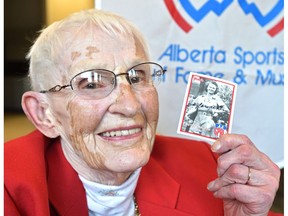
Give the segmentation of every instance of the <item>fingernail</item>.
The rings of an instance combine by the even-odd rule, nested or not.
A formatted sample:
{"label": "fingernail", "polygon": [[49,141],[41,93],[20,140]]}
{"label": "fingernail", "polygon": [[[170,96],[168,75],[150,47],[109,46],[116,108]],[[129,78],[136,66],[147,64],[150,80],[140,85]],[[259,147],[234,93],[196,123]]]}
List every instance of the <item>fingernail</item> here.
{"label": "fingernail", "polygon": [[211,150],[214,152],[218,151],[220,149],[221,145],[219,141],[217,141],[212,145]]}
{"label": "fingernail", "polygon": [[207,188],[210,192],[214,186],[215,182],[214,184],[214,181],[210,182],[207,186]]}

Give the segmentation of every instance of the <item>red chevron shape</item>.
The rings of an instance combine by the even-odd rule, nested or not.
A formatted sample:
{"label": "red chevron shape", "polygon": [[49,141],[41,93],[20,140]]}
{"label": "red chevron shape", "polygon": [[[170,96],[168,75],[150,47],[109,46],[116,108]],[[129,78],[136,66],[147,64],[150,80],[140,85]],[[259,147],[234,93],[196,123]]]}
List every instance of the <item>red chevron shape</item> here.
{"label": "red chevron shape", "polygon": [[164,0],[164,2],[170,14],[174,20],[183,31],[187,33],[188,32],[193,28],[181,15],[177,9],[173,1],[174,0]]}
{"label": "red chevron shape", "polygon": [[267,31],[268,34],[272,37],[273,37],[278,34],[278,33],[284,29],[284,16],[276,25]]}

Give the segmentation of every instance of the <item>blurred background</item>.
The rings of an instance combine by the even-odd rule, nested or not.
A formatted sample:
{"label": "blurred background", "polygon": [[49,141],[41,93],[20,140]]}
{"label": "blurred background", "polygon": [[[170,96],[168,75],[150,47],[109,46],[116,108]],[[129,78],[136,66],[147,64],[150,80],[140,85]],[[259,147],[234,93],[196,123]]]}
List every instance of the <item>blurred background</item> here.
{"label": "blurred background", "polygon": [[[30,89],[27,77],[28,67],[28,63],[25,58],[25,57],[38,33],[42,28],[55,21],[60,19],[73,12],[89,8],[94,8],[97,0],[75,0],[71,1],[67,0],[24,0],[20,1],[16,0],[4,0],[4,140],[5,142],[28,133],[34,130],[34,126],[26,119],[21,107],[21,97],[24,92]],[[274,211],[283,213],[284,209],[284,169],[281,169],[282,174],[279,191],[278,192],[273,207]]]}

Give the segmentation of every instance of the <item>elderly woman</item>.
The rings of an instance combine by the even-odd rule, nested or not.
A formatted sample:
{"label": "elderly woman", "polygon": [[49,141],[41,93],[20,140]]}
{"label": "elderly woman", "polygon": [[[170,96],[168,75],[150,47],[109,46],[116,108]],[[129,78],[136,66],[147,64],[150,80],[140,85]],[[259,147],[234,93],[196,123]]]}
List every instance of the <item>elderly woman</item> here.
{"label": "elderly woman", "polygon": [[244,135],[225,135],[214,143],[211,150],[207,143],[155,135],[158,118],[158,98],[155,86],[165,72],[161,66],[156,63],[150,62],[146,45],[140,33],[129,23],[119,16],[98,10],[90,10],[80,12],[54,24],[43,30],[28,54],[30,61],[30,76],[33,91],[25,92],[22,99],[23,109],[29,119],[38,129],[34,132],[5,144],[5,216],[22,215],[36,216],[59,215],[79,216],[88,215],[217,215],[268,215],[279,183],[279,169],[267,156],[257,150],[251,141]]}

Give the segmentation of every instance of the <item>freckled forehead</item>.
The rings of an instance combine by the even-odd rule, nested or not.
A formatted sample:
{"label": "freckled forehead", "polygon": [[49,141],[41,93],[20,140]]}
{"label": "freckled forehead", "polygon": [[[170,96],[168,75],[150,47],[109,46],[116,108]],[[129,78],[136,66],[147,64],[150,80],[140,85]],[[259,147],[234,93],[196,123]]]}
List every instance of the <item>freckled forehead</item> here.
{"label": "freckled forehead", "polygon": [[70,67],[72,74],[75,69],[76,71],[75,73],[93,68],[100,67],[110,69],[114,68],[118,66],[118,64],[123,64],[124,62],[135,61],[134,59],[143,59],[143,61],[147,59],[147,55],[143,46],[139,39],[132,35],[125,35],[121,34],[117,35],[111,35],[98,29],[94,30],[88,34],[84,32],[80,34],[71,41],[69,47],[66,51],[66,58],[70,64],[69,68]]}

